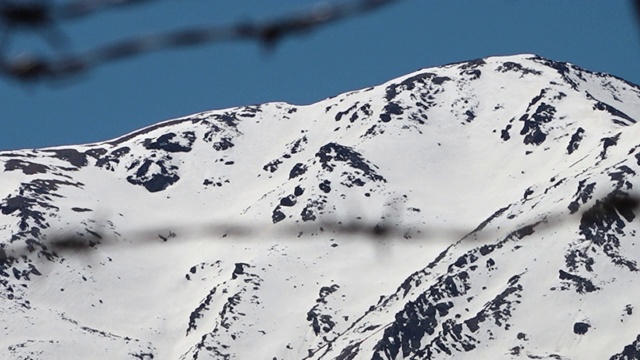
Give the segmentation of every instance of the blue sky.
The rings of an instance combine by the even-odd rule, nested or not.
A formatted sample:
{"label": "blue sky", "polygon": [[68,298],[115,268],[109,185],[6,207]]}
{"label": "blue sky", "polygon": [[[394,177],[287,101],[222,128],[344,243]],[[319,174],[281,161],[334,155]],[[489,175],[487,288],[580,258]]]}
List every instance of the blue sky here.
{"label": "blue sky", "polygon": [[[375,85],[421,68],[494,55],[533,53],[555,60],[570,62],[590,70],[608,72],[640,85],[640,25],[636,23],[628,0],[406,0],[367,15],[333,24],[310,33],[285,39],[270,51],[259,44],[249,42],[216,44],[160,51],[102,65],[78,76],[60,81],[25,84],[0,77],[0,150],[41,147],[85,143],[106,140],[163,120],[208,110],[273,101],[307,104],[347,91]],[[233,22],[267,18],[305,9],[317,2],[310,0],[242,0],[226,1],[194,0],[184,1],[172,0],[119,10],[112,10],[75,21],[57,25],[56,30],[69,37],[69,48],[52,50],[41,34],[27,31],[12,32],[5,54],[13,56],[26,52],[78,51],[111,41],[141,34],[193,25]]]}

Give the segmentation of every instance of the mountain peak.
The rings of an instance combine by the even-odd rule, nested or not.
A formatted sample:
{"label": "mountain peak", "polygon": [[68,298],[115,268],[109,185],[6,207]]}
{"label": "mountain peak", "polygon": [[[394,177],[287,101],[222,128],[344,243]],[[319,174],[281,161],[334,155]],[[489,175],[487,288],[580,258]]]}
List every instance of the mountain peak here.
{"label": "mountain peak", "polygon": [[621,79],[527,54],[480,59],[419,70],[377,86],[347,93],[306,106],[272,103],[209,111],[166,121],[102,143],[0,153],[1,184],[0,219],[0,286],[3,290],[4,358],[96,357],[96,346],[106,349],[109,358],[236,358],[317,359],[482,358],[503,357],[622,358],[636,344],[637,264],[640,257],[635,244],[640,162],[637,121],[640,117],[640,88]]}

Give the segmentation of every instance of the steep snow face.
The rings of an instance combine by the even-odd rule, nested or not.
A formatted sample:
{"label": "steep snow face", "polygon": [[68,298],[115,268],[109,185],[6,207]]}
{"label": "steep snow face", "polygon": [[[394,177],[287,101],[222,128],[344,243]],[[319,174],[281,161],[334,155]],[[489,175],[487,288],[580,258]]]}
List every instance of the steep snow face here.
{"label": "steep snow face", "polygon": [[352,92],[306,106],[274,103],[207,112],[163,122],[113,140],[94,144],[0,153],[0,220],[1,358],[270,359],[613,358],[638,358],[639,250],[636,244],[640,151],[640,88],[621,79],[531,55],[481,59],[418,71],[375,87]]}

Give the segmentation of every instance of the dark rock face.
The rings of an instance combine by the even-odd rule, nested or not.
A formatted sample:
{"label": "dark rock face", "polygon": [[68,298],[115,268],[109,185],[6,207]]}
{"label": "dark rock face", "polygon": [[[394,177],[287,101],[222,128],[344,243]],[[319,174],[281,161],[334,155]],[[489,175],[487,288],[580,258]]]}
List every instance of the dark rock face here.
{"label": "dark rock face", "polygon": [[280,200],[280,205],[283,206],[290,207],[295,205],[296,203],[296,196],[292,195],[285,197]]}
{"label": "dark rock face", "polygon": [[512,127],[511,123],[506,125],[505,129],[501,130],[501,139],[504,141],[508,141],[511,137],[509,133],[509,131]]}
{"label": "dark rock face", "polygon": [[587,179],[584,179],[579,182],[578,188],[574,196],[575,200],[570,203],[568,207],[572,214],[576,212],[580,209],[581,204],[584,204],[591,199],[596,183],[594,182],[585,185]]}
{"label": "dark rock face", "polygon": [[51,198],[57,196],[56,191],[62,186],[66,186],[81,187],[82,183],[76,183],[60,180],[49,180],[37,179],[28,183],[24,183],[21,188],[18,195],[9,196],[0,203],[0,210],[4,215],[15,214],[20,218],[19,228],[23,231],[28,231],[33,234],[35,232],[39,233],[39,229],[49,227],[46,218],[49,210],[59,210],[57,206],[53,205]]}
{"label": "dark rock face", "polygon": [[[591,242],[611,260],[615,264],[627,268],[631,271],[638,271],[636,262],[625,257],[620,251],[620,237],[623,233],[626,224],[634,220],[638,202],[622,191],[616,190],[607,196],[605,199],[596,201],[595,205],[583,213],[580,224],[580,234],[584,236],[585,241]],[[593,260],[589,255],[584,254],[580,257],[587,270],[591,271],[591,264]]]}
{"label": "dark rock face", "polygon": [[88,164],[87,157],[85,153],[81,153],[74,149],[57,149],[53,150],[43,150],[45,151],[53,153],[55,157],[68,162],[73,166],[77,168],[83,167]]}
{"label": "dark rock face", "polygon": [[[626,192],[616,189],[604,198],[596,201],[594,205],[582,213],[579,228],[580,238],[578,242],[572,245],[565,255],[566,265],[570,272],[560,271],[560,279],[568,281],[567,285],[561,289],[567,289],[570,285],[575,286],[575,290],[581,294],[598,290],[600,286],[595,285],[589,278],[576,274],[580,271],[593,273],[597,259],[606,259],[617,266],[627,269],[632,272],[638,272],[636,261],[629,258],[622,251],[623,239],[626,235],[626,226],[635,219],[635,212],[640,202]],[[630,186],[622,177],[625,172],[610,171],[611,179],[618,182],[615,186],[619,189]],[[592,196],[588,186],[582,190],[582,203]],[[577,199],[569,205],[572,211],[577,210]],[[584,182],[581,182],[577,194],[581,193]],[[587,248],[583,248],[583,243],[590,244]]]}
{"label": "dark rock face", "polygon": [[354,105],[343,111],[338,112],[335,117],[335,121],[339,121],[347,115],[351,114],[348,119],[350,123],[355,123],[359,118],[365,120],[373,114],[370,104],[366,103],[360,106],[358,101]]}
{"label": "dark rock face", "polygon": [[62,197],[59,193],[60,189],[65,187],[82,188],[84,184],[60,179],[35,179],[28,182],[22,183],[19,189],[6,197],[0,202],[0,214],[13,218],[17,225],[9,239],[5,239],[6,243],[0,244],[0,285],[8,300],[15,302],[25,309],[31,308],[30,302],[13,289],[17,286],[6,279],[12,276],[17,281],[30,281],[32,276],[41,276],[40,272],[32,262],[19,266],[21,260],[12,252],[7,253],[4,249],[6,244],[22,242],[26,248],[27,254],[36,253],[38,257],[49,260],[58,258],[54,251],[43,242],[44,234],[51,226],[50,221],[55,218],[60,209],[55,204],[55,199]]}
{"label": "dark rock face", "polygon": [[270,162],[263,166],[263,170],[272,173],[278,170],[279,165],[282,164],[282,160],[278,159],[275,160]]}
{"label": "dark rock face", "polygon": [[[240,119],[238,118],[239,114],[232,112],[228,112],[222,115],[217,114],[209,118],[198,121],[208,129],[204,134],[203,139],[206,143],[210,143],[213,149],[220,152],[226,151],[234,147],[235,145],[233,141],[239,134],[237,127]],[[250,111],[247,113],[243,113],[243,115],[255,116],[255,112]]]}
{"label": "dark rock face", "polygon": [[469,235],[476,233],[482,230],[490,223],[504,214],[511,206],[512,205],[508,205],[504,207],[497,210],[490,216],[479,224],[477,228],[472,231]]}
{"label": "dark rock face", "polygon": [[[191,329],[191,319],[198,320],[207,316],[215,316],[217,320],[215,326],[206,330],[197,343],[189,351],[191,357],[196,359],[203,355],[211,356],[222,359],[230,359],[233,350],[228,344],[247,335],[242,329],[237,327],[237,323],[241,323],[246,320],[248,310],[261,307],[259,296],[254,295],[262,288],[263,279],[256,272],[254,267],[247,263],[236,263],[231,279],[223,282],[209,292],[207,296],[191,315],[190,324]],[[222,303],[222,307],[217,314],[212,314],[211,309],[214,299]]]}
{"label": "dark rock face", "polygon": [[624,347],[623,352],[613,355],[609,360],[640,360],[640,335],[638,335],[635,340],[630,344]]}
{"label": "dark rock face", "polygon": [[351,148],[335,143],[328,143],[320,148],[320,150],[315,154],[322,166],[322,168],[330,172],[334,170],[337,162],[342,162],[356,170],[365,177],[373,181],[378,181],[387,182],[382,176],[378,175],[371,165],[364,159],[362,155]]}
{"label": "dark rock face", "polygon": [[383,122],[387,122],[391,121],[392,115],[402,115],[403,111],[401,107],[396,103],[391,103],[385,105],[384,110],[385,111],[380,114],[380,120]]}
{"label": "dark rock face", "polygon": [[624,313],[625,311],[626,315],[632,315],[633,313],[633,306],[631,304],[627,304],[625,307]]}
{"label": "dark rock face", "polygon": [[317,215],[321,214],[325,208],[327,202],[327,198],[321,195],[318,199],[309,198],[300,215],[302,220],[305,222],[310,221],[314,221],[317,219]]}
{"label": "dark rock face", "polygon": [[519,63],[513,62],[507,61],[509,62],[505,62],[496,69],[499,72],[513,72],[520,73],[521,77],[530,74],[535,75],[539,75],[543,74],[540,71],[525,67]]}
{"label": "dark rock face", "polygon": [[334,285],[322,287],[319,292],[319,297],[316,301],[317,303],[307,314],[307,321],[309,321],[311,327],[316,335],[324,334],[331,332],[335,326],[337,324],[330,313],[330,309],[327,305],[327,297],[336,292],[340,287],[336,284],[332,284]]}
{"label": "dark rock face", "polygon": [[245,274],[245,269],[249,267],[250,267],[250,265],[245,263],[236,263],[235,266],[234,270],[232,274],[232,279],[236,279],[239,275],[241,275]]}
{"label": "dark rock face", "polygon": [[605,103],[601,101],[596,100],[596,102],[594,106],[594,110],[606,111],[613,116],[620,118],[627,121],[628,123],[618,120],[613,118],[613,121],[621,125],[627,125],[629,123],[633,124],[637,122],[626,114],[610,105]]}
{"label": "dark rock face", "polygon": [[26,175],[30,175],[42,173],[47,173],[47,171],[51,169],[48,166],[27,161],[16,159],[11,159],[6,161],[4,171],[11,171],[20,170]]}
{"label": "dark rock face", "polygon": [[329,180],[325,180],[319,184],[319,188],[325,193],[327,193],[331,192],[331,183]]}
{"label": "dark rock face", "polygon": [[406,79],[399,83],[390,85],[386,89],[386,100],[390,102],[393,101],[398,94],[403,91],[410,91],[414,90],[417,86],[426,86],[430,83],[436,85],[442,85],[444,82],[452,80],[448,77],[440,77],[433,73],[424,72],[424,73],[418,74]]}
{"label": "dark rock face", "polygon": [[295,154],[300,152],[304,150],[306,145],[308,142],[307,136],[303,136],[303,137],[299,139],[294,141],[293,143],[289,144],[289,150],[290,154]]}
{"label": "dark rock face", "polygon": [[437,287],[432,287],[413,301],[406,304],[404,310],[396,315],[396,321],[386,329],[382,338],[376,345],[373,359],[393,359],[414,356],[422,358],[431,358],[437,354],[445,354],[451,357],[455,352],[462,351],[468,352],[476,348],[480,341],[477,337],[483,330],[481,324],[489,321],[495,326],[509,328],[508,321],[516,305],[520,303],[519,294],[522,290],[522,286],[518,283],[520,276],[515,276],[509,280],[507,287],[493,298],[481,311],[465,320],[461,321],[447,316],[451,312],[456,311],[453,300],[467,294],[471,289],[470,277],[468,271],[462,271],[454,275],[447,276],[439,279]]}
{"label": "dark rock face", "polygon": [[297,163],[291,170],[289,175],[289,179],[292,179],[299,176],[303,174],[307,171],[307,166],[301,163]]}
{"label": "dark rock face", "polygon": [[575,334],[581,335],[586,334],[589,329],[591,326],[590,324],[583,322],[576,322],[573,327],[573,330]]}
{"label": "dark rock face", "polygon": [[[520,119],[523,123],[523,127],[520,134],[524,136],[524,143],[527,144],[541,145],[546,139],[547,135],[543,129],[544,124],[551,122],[554,118],[554,115],[556,111],[553,106],[543,102],[541,102],[533,113],[523,115]],[[539,101],[536,97],[529,106],[532,106]]]}
{"label": "dark rock face", "polygon": [[571,86],[574,90],[578,90],[578,84],[572,76],[574,75],[575,67],[565,62],[560,62],[554,61],[537,56],[531,59],[548,67],[556,70],[558,74],[562,77],[565,82]]}
{"label": "dark rock face", "polygon": [[281,207],[279,206],[277,206],[274,210],[272,214],[272,221],[274,224],[279,222],[285,219],[286,217],[286,215],[281,211]]}
{"label": "dark rock face", "polygon": [[134,174],[127,177],[127,181],[132,184],[144,186],[149,192],[158,192],[164,190],[171,185],[177,182],[180,178],[177,174],[178,167],[167,162],[172,158],[167,156],[167,157],[156,161],[150,160],[146,160],[139,166]]}
{"label": "dark rock face", "polygon": [[459,71],[459,75],[466,77],[468,81],[476,80],[480,78],[482,73],[482,68],[487,65],[485,59],[478,59],[469,61],[462,64],[458,67]]}
{"label": "dark rock face", "polygon": [[346,110],[344,111],[340,111],[334,116],[335,121],[339,121],[346,115],[357,108],[358,104],[357,103],[355,104]]}
{"label": "dark rock face", "polygon": [[209,292],[202,302],[198,306],[197,308],[192,311],[189,317],[189,321],[188,326],[186,331],[186,335],[198,328],[197,323],[198,320],[204,317],[204,314],[209,308],[217,291],[217,287],[213,287]]}
{"label": "dark rock face", "polygon": [[218,151],[224,151],[233,147],[234,147],[234,144],[232,143],[230,138],[223,137],[222,139],[213,143],[213,148]]}
{"label": "dark rock face", "polygon": [[112,151],[107,155],[100,157],[96,162],[96,166],[102,168],[109,170],[114,171],[116,166],[120,163],[120,159],[125,155],[129,153],[131,149],[125,146],[116,149]]}
{"label": "dark rock face", "polygon": [[195,133],[191,131],[187,131],[178,136],[174,133],[167,133],[162,135],[156,139],[146,139],[144,142],[144,147],[149,150],[161,150],[172,153],[179,152],[189,152],[195,140]]}
{"label": "dark rock face", "polygon": [[577,275],[570,274],[562,270],[559,270],[559,279],[568,281],[567,286],[562,289],[567,289],[571,286],[575,287],[576,292],[583,294],[593,292],[600,289],[593,284],[591,280],[582,277]]}
{"label": "dark rock face", "polygon": [[582,139],[584,135],[585,131],[581,126],[572,136],[569,144],[567,147],[567,154],[571,154],[578,149],[580,142]]}
{"label": "dark rock face", "polygon": [[[460,257],[448,267],[448,275],[439,277],[431,287],[420,295],[416,301],[407,303],[403,312],[396,314],[396,322],[386,330],[382,340],[377,343],[374,358],[379,359],[396,359],[402,350],[402,356],[406,357],[410,354],[424,358],[430,358],[434,354],[443,352],[451,356],[453,349],[469,351],[475,348],[476,340],[474,336],[468,335],[459,336],[463,330],[463,323],[467,325],[466,328],[474,332],[478,330],[478,324],[485,321],[486,317],[482,312],[473,317],[463,321],[458,314],[455,319],[447,318],[451,312],[456,311],[453,304],[471,289],[471,275],[480,268],[475,263],[479,260],[478,253],[483,256],[492,252],[494,248],[486,245],[479,250],[473,250]],[[413,288],[420,285],[424,272],[417,272],[410,277],[400,286],[402,294],[406,295]],[[430,270],[446,257],[447,249],[425,268]],[[503,303],[501,294],[496,299],[496,304]],[[422,338],[431,338],[427,343],[421,342]],[[509,282],[516,281],[520,277],[513,277]],[[496,264],[491,258],[486,263]],[[381,306],[385,305],[386,301],[382,301]],[[501,316],[495,313],[491,316]],[[474,297],[467,297],[468,301]],[[420,313],[413,314],[416,310]]]}
{"label": "dark rock face", "polygon": [[615,136],[603,138],[601,139],[602,145],[602,150],[600,154],[600,159],[602,160],[606,159],[607,155],[607,151],[609,147],[616,146],[617,144],[621,133],[619,133],[615,135]]}

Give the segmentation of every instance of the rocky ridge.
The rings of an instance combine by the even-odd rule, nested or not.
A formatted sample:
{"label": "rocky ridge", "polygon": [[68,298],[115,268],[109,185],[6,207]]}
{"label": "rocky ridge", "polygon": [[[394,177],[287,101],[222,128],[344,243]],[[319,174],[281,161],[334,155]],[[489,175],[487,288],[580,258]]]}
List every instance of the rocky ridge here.
{"label": "rocky ridge", "polygon": [[303,106],[275,103],[207,112],[171,120],[101,143],[1,153],[0,229],[5,235],[0,245],[0,299],[3,303],[3,358],[95,357],[145,359],[246,359],[259,354],[268,359],[583,358],[640,359],[637,343],[639,320],[635,318],[639,250],[636,245],[640,144],[640,88],[621,79],[532,55],[486,58],[422,70],[374,87]]}

